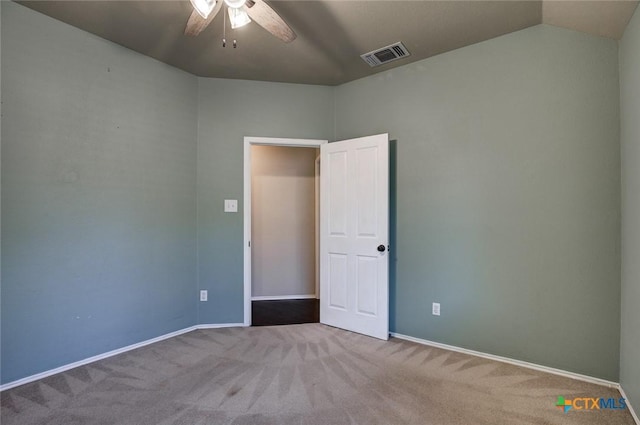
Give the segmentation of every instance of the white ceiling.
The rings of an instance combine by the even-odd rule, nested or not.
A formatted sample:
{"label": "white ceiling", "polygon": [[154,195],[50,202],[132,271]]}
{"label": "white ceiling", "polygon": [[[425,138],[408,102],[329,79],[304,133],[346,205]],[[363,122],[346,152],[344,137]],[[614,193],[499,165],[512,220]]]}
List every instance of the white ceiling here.
{"label": "white ceiling", "polygon": [[[237,39],[238,48],[222,47],[223,13],[218,14],[211,25],[197,37],[184,36],[183,31],[192,10],[189,0],[175,1],[65,1],[48,0],[19,2],[28,7],[114,42],[199,76],[299,83],[336,85],[448,51],[542,23],[554,25],[619,40],[638,3],[637,0],[586,1],[582,0],[562,1],[549,0],[521,1],[450,0],[446,1],[312,0],[267,1],[289,24],[299,37],[291,43],[285,44],[254,23],[227,34],[227,39]],[[411,53],[410,57],[372,69],[360,58],[362,54],[401,40]]]}

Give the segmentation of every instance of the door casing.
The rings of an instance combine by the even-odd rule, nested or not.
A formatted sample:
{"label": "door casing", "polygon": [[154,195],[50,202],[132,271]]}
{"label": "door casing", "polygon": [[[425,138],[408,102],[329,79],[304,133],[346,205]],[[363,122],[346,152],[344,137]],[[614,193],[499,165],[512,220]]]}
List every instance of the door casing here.
{"label": "door casing", "polygon": [[251,326],[251,287],[252,283],[251,268],[251,247],[250,247],[251,235],[251,146],[256,145],[282,146],[291,147],[307,147],[320,148],[321,145],[328,143],[328,140],[305,139],[277,138],[259,137],[248,136],[244,138],[244,161],[243,165],[244,177],[243,210],[244,236],[244,258],[243,262],[244,270],[243,285],[244,307],[244,326]]}

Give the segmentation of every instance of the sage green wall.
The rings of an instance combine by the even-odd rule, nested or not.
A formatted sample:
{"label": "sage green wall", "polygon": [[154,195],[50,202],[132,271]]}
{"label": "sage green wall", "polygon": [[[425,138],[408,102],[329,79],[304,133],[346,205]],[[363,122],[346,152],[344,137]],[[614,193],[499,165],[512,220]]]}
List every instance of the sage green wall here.
{"label": "sage green wall", "polygon": [[[619,98],[616,42],[554,27],[541,25],[339,86],[336,91],[336,137],[341,139],[388,131],[397,144],[397,277],[392,292],[391,327],[394,332],[618,381],[620,314],[620,189]],[[431,316],[431,302],[441,302],[442,316]]]}
{"label": "sage green wall", "polygon": [[[198,135],[198,279],[200,288],[209,290],[209,301],[199,303],[199,322],[204,324],[213,323],[243,323],[243,145],[245,136],[326,139],[332,139],[334,122],[333,115],[334,89],[330,87],[234,80],[199,78]],[[238,199],[238,213],[223,213],[223,199]]]}
{"label": "sage green wall", "polygon": [[[2,260],[1,262],[2,255],[1,250],[2,230],[1,221],[2,223],[1,213],[2,209],[1,204],[1,186],[2,188],[1,179],[1,167],[2,159],[1,161],[2,141],[2,131],[1,126],[2,118],[2,102],[1,79],[2,57],[1,53],[2,39],[1,35],[2,31],[1,29],[2,15],[2,9],[0,6],[0,309],[2,304],[2,290],[1,292],[2,284]],[[1,343],[1,323],[0,325],[0,345]],[[1,348],[0,350],[0,366],[1,364]],[[0,312],[0,320],[1,318],[1,310]],[[0,381],[1,383],[1,376]]]}
{"label": "sage green wall", "polygon": [[620,43],[619,65],[620,71],[621,122],[622,179],[622,310],[620,372],[620,382],[635,409],[640,409],[640,251],[640,95],[640,12],[637,8],[635,13]]}
{"label": "sage green wall", "polygon": [[197,321],[196,226],[197,78],[12,2],[2,1],[2,190],[1,383],[5,383],[194,325]]}

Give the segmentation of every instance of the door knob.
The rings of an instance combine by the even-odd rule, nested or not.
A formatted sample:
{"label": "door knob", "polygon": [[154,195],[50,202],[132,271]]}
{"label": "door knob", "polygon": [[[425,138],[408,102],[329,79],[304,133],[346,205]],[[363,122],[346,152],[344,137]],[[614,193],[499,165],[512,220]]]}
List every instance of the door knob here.
{"label": "door knob", "polygon": [[384,252],[386,249],[385,245],[382,245],[382,244],[377,247],[377,251],[382,252]]}

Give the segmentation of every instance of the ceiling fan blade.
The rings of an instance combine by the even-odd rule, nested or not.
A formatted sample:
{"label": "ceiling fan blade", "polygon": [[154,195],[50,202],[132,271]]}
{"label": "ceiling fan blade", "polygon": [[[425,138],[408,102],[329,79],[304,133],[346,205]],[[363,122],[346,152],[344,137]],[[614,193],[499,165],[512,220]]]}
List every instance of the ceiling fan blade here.
{"label": "ceiling fan blade", "polygon": [[193,10],[186,25],[185,29],[184,34],[188,36],[197,36],[209,25],[220,10],[224,2],[223,0],[218,0],[216,4],[207,18],[202,18],[199,13],[195,10]]}
{"label": "ceiling fan blade", "polygon": [[266,4],[264,0],[247,0],[244,6],[245,10],[251,19],[261,26],[273,35],[286,43],[293,41],[296,37],[295,33],[287,24],[270,6]]}

